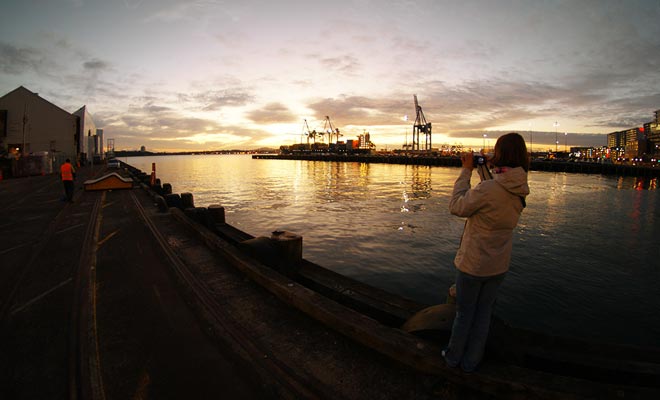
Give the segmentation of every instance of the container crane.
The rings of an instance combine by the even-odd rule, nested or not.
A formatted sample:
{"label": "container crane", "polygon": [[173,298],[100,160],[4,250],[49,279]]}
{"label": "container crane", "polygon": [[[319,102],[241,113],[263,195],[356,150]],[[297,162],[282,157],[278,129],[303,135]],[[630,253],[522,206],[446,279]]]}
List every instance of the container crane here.
{"label": "container crane", "polygon": [[329,116],[326,116],[325,119],[324,128],[324,132],[326,132],[329,136],[329,144],[330,142],[331,144],[333,135],[336,135],[336,142],[338,142],[341,135],[339,129],[334,127],[331,121]]}
{"label": "container crane", "polygon": [[432,147],[431,140],[432,126],[430,122],[427,122],[422,109],[418,102],[417,96],[415,93],[414,97],[414,101],[416,112],[416,118],[413,127],[413,150],[420,150],[419,145],[419,139],[420,133],[424,133],[425,137],[425,146],[424,150],[430,151]]}
{"label": "container crane", "polygon": [[310,136],[313,137],[314,137],[314,143],[315,141],[316,132],[314,131],[315,132],[310,131],[308,124],[306,119],[304,119],[303,127],[303,131],[301,135],[302,137],[302,135],[306,136],[307,140],[307,144],[309,144]]}
{"label": "container crane", "polygon": [[318,136],[322,136],[321,133],[317,133],[316,130],[310,130],[306,119],[304,119],[303,126],[303,131],[302,135],[303,135],[307,137],[307,144],[309,144],[310,137],[311,139],[312,137],[314,144],[316,141],[316,137]]}

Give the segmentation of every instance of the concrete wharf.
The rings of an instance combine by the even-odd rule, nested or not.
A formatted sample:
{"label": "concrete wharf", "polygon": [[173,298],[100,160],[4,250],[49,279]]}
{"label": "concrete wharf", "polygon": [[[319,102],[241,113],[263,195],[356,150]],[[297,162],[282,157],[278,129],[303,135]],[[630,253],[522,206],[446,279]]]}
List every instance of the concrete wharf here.
{"label": "concrete wharf", "polygon": [[151,195],[137,185],[131,190],[82,191],[82,182],[110,172],[103,166],[80,168],[73,204],[64,202],[62,186],[57,175],[38,176],[0,181],[0,350],[0,399],[128,399],[282,398],[337,399],[431,399],[470,395],[470,390],[457,388],[440,377],[422,374],[377,354],[288,306],[235,269],[195,235],[171,212],[160,212]]}

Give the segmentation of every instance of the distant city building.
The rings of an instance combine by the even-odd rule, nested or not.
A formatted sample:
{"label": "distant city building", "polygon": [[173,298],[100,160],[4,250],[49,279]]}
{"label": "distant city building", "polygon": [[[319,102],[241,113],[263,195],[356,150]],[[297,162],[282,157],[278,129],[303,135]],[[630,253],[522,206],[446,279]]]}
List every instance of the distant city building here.
{"label": "distant city building", "polygon": [[647,139],[649,140],[654,154],[660,155],[660,110],[656,110],[654,120],[646,124],[644,124],[644,128]]}
{"label": "distant city building", "polygon": [[108,138],[110,139],[107,139],[106,153],[106,157],[107,159],[115,157],[114,139]]}
{"label": "distant city building", "polygon": [[91,162],[96,157],[100,159],[103,158],[102,129],[100,138],[97,134],[97,129],[92,117],[85,105],[73,113],[73,114],[79,118],[79,131],[81,132],[80,139],[77,144],[78,146],[78,151],[81,161],[86,161]]}
{"label": "distant city building", "polygon": [[625,154],[626,158],[633,158],[639,156],[643,150],[646,146],[641,142],[645,140],[643,134],[639,128],[633,128],[625,131]]}
{"label": "distant city building", "polygon": [[361,149],[372,149],[376,146],[371,142],[370,137],[370,133],[365,131],[363,134],[358,135],[358,148]]}
{"label": "distant city building", "polygon": [[570,158],[591,160],[598,159],[604,159],[613,157],[611,150],[606,146],[600,146],[596,147],[591,146],[587,147],[570,147]]}
{"label": "distant city building", "polygon": [[142,146],[141,146],[140,150],[141,152],[145,152],[146,151],[146,147],[144,145]]}
{"label": "distant city building", "polygon": [[623,149],[625,146],[625,133],[621,131],[617,132],[613,132],[608,134],[607,137],[607,146],[612,149],[619,148]]}
{"label": "distant city building", "polygon": [[97,142],[98,144],[97,150],[97,154],[99,154],[103,157],[105,153],[103,135],[103,129],[96,129]]}
{"label": "distant city building", "polygon": [[607,134],[607,140],[608,146],[616,155],[616,157],[631,158],[642,157],[646,155],[656,155],[660,154],[660,110],[657,110],[653,121],[644,124],[640,127],[631,128],[623,131],[614,132]]}

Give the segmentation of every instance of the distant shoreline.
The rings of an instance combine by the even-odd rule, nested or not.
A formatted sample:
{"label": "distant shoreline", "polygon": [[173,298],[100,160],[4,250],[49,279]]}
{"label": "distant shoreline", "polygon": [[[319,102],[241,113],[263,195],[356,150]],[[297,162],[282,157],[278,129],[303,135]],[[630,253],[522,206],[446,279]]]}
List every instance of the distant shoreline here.
{"label": "distant shoreline", "polygon": [[[252,159],[266,159],[349,162],[376,163],[456,167],[461,167],[460,158],[449,156],[429,156],[419,155],[411,156],[399,155],[331,154],[327,153],[319,154],[280,154],[275,150],[267,150],[222,150],[200,151],[165,152],[131,151],[115,151],[115,157],[138,157],[188,155],[252,155]],[[571,162],[559,160],[531,160],[530,169],[534,171],[562,172],[640,177],[647,178],[660,178],[660,168],[632,165],[599,163],[595,162]]]}
{"label": "distant shoreline", "polygon": [[[395,155],[391,156],[371,155],[344,155],[322,154],[254,154],[252,159],[270,159],[293,160],[349,162],[378,163],[437,166],[460,167],[461,163],[459,157],[443,156],[415,156]],[[595,162],[573,162],[553,160],[533,160],[530,165],[530,169],[534,171],[564,172],[579,173],[656,178],[660,177],[660,168],[630,165],[601,163]]]}
{"label": "distant shoreline", "polygon": [[184,155],[224,155],[241,154],[246,155],[253,154],[275,154],[279,151],[272,149],[259,149],[257,150],[220,150],[198,151],[161,152],[154,152],[135,150],[122,150],[113,152],[115,157],[129,157],[152,156]]}

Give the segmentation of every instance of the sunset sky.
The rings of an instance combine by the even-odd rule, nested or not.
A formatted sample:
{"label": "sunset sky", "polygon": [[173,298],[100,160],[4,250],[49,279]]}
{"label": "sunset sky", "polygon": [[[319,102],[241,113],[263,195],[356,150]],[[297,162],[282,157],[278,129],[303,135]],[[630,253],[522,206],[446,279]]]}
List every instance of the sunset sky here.
{"label": "sunset sky", "polygon": [[144,147],[153,151],[269,148],[302,141],[304,118],[312,129],[320,130],[327,114],[348,140],[367,130],[378,148],[400,148],[411,135],[415,114],[413,95],[417,95],[427,120],[433,124],[433,144],[481,144],[486,133],[491,146],[502,131],[519,131],[527,138],[532,130],[535,150],[554,147],[556,129],[568,145],[606,145],[606,133],[648,123],[660,106],[660,0],[637,1],[585,0],[448,1],[304,0],[181,1],[165,0],[5,0],[0,13],[0,96],[21,85],[70,112],[87,105],[97,126],[104,129],[105,139],[114,138],[116,150]]}

